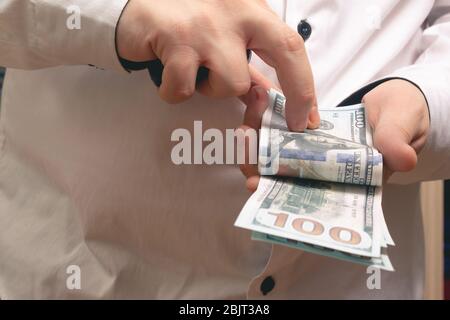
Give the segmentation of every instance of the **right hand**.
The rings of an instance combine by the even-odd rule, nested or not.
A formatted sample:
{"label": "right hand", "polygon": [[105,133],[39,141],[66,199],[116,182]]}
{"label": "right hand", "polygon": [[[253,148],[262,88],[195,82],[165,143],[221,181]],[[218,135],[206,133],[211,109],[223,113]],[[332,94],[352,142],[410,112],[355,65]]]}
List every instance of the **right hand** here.
{"label": "right hand", "polygon": [[[261,128],[263,116],[269,103],[269,99],[268,90],[272,89],[281,90],[266,79],[258,71],[254,70],[254,81],[252,81],[252,87],[246,95],[240,97],[241,101],[246,105],[246,110],[244,115],[243,124],[237,128],[244,131],[251,130],[255,130],[259,132],[260,127]],[[258,165],[249,163],[249,158],[250,152],[254,152],[254,150],[250,150],[250,144],[248,139],[246,139],[244,148],[245,156],[245,163],[240,165],[240,169],[246,178],[246,186],[249,191],[252,192],[256,191],[260,180],[260,176],[258,170]],[[307,127],[311,129],[317,129],[320,124],[320,119],[313,121],[310,116]],[[316,105],[312,111],[319,113]]]}
{"label": "right hand", "polygon": [[[144,61],[160,59],[165,66],[161,85],[159,92],[161,98],[170,103],[177,103],[189,99],[197,88],[201,94],[211,97],[218,98],[242,96],[248,92],[254,75],[247,63],[246,49],[251,49],[268,64],[275,68],[282,89],[287,98],[286,109],[286,117],[289,128],[294,131],[301,131],[305,129],[309,120],[317,124],[320,120],[317,110],[313,77],[302,38],[273,12],[264,0],[130,0],[118,24],[117,37],[118,54],[123,58],[132,61]],[[210,69],[208,80],[196,88],[195,81],[199,65]]]}

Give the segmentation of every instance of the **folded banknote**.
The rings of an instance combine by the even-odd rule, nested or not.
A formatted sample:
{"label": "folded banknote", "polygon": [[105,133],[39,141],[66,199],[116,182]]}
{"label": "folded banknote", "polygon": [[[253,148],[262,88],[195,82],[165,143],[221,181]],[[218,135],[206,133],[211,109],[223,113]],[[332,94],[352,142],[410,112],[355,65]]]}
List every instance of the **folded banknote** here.
{"label": "folded banknote", "polygon": [[387,245],[394,245],[384,218],[381,204],[382,194],[383,159],[381,154],[373,147],[371,131],[366,119],[364,106],[360,104],[338,108],[320,109],[321,122],[320,128],[299,133],[289,131],[285,119],[285,97],[280,93],[272,89],[269,93],[269,104],[263,118],[260,136],[258,166],[262,176],[257,190],[248,200],[236,221],[235,225],[253,231],[253,239],[286,246],[339,259],[367,265],[373,265],[393,272],[393,267],[386,253]]}

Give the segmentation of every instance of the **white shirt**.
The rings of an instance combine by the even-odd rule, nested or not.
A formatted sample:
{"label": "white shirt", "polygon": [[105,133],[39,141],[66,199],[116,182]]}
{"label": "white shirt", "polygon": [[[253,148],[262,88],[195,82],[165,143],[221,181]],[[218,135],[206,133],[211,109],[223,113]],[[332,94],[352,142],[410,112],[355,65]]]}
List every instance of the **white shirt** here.
{"label": "white shirt", "polygon": [[[450,117],[450,1],[418,1],[384,0],[376,1],[272,0],[270,5],[293,29],[304,18],[312,25],[312,34],[306,45],[314,74],[320,106],[333,106],[366,84],[388,76],[403,76],[419,85],[427,97],[431,115],[431,132],[416,169],[411,173],[395,175],[391,181],[404,184],[384,186],[383,210],[396,246],[388,250],[396,273],[382,272],[381,290],[368,290],[366,267],[287,248],[251,241],[249,232],[234,227],[233,223],[249,195],[244,186],[244,179],[236,166],[174,165],[171,160],[171,133],[178,128],[192,129],[194,120],[203,120],[203,128],[234,128],[241,124],[243,107],[237,99],[216,101],[197,95],[182,105],[170,106],[160,100],[146,71],[125,74],[118,61],[114,45],[115,25],[127,0],[2,0],[0,7],[0,64],[8,67],[2,101],[0,148],[0,298],[267,298],[271,299],[348,298],[421,298],[423,293],[424,251],[419,196],[419,181],[450,177],[450,132],[448,128]],[[73,3],[81,8],[81,30],[66,29],[67,7]],[[66,284],[73,264],[81,269],[81,290],[69,290]],[[253,64],[274,81],[275,73],[255,56]],[[261,284],[270,275],[276,284],[265,296],[260,289]],[[107,70],[97,69],[86,64],[92,64]]]}

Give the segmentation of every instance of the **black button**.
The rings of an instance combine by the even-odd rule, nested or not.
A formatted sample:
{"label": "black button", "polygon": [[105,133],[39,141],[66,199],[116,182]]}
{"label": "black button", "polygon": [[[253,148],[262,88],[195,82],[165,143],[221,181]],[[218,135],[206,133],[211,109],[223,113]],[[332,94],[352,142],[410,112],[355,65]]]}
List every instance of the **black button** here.
{"label": "black button", "polygon": [[275,286],[275,282],[273,278],[270,275],[263,280],[261,284],[260,289],[263,295],[267,295],[269,292],[273,290]]}
{"label": "black button", "polygon": [[302,37],[305,42],[310,37],[312,32],[312,28],[310,24],[305,20],[301,20],[297,27],[298,34],[299,33]]}

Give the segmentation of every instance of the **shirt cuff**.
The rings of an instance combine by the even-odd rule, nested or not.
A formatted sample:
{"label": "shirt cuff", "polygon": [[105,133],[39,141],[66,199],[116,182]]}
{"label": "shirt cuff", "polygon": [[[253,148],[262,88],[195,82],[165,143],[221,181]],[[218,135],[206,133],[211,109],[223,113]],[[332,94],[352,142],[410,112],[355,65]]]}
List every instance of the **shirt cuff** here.
{"label": "shirt cuff", "polygon": [[[36,28],[34,40],[37,47],[41,48],[41,52],[50,55],[45,58],[63,65],[93,65],[100,68],[114,70],[119,72],[126,73],[119,60],[116,49],[116,27],[123,10],[129,0],[67,0],[49,1],[35,1],[35,24]],[[79,25],[72,22],[78,21]],[[77,21],[76,15],[80,15]]]}

